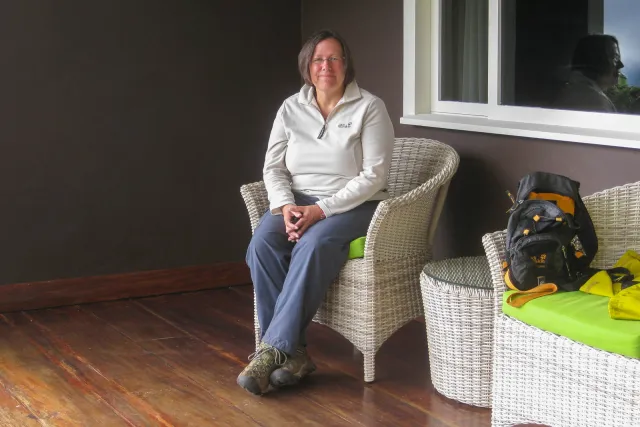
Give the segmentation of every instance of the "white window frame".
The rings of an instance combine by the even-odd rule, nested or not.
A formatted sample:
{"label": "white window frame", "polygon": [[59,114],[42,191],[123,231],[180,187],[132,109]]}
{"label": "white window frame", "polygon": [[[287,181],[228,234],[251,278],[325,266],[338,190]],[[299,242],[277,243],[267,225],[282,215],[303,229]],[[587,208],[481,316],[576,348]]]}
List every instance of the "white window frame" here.
{"label": "white window frame", "polygon": [[[440,100],[441,74],[441,61],[442,53],[440,48],[441,44],[441,35],[439,18],[441,14],[440,6],[442,1],[431,1],[430,11],[425,12],[425,19],[428,13],[431,23],[431,28],[438,28],[438,31],[432,31],[431,35],[432,39],[431,47],[431,59],[430,63],[432,76],[430,88],[430,94],[432,109],[432,113],[457,114],[484,117],[488,115],[488,104],[484,103],[476,103],[449,101],[444,101]],[[422,23],[416,22],[417,26]]]}
{"label": "white window frame", "polygon": [[440,0],[404,0],[403,117],[399,120],[403,124],[500,134],[555,140],[624,147],[640,149],[640,116],[610,113],[598,113],[502,105],[498,104],[501,76],[500,50],[501,46],[500,15],[503,0],[489,0],[488,93],[488,104],[443,101],[439,101],[440,37]]}

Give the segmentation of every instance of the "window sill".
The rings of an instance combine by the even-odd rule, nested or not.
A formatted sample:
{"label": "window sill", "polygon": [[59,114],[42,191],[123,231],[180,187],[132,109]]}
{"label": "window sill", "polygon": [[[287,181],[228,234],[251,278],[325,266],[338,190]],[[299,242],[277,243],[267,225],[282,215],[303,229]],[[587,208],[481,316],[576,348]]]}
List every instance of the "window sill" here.
{"label": "window sill", "polygon": [[448,114],[420,114],[400,117],[400,124],[448,129],[523,137],[611,146],[640,149],[640,133],[623,132],[563,126],[548,125],[508,121],[492,120],[485,117],[479,117]]}

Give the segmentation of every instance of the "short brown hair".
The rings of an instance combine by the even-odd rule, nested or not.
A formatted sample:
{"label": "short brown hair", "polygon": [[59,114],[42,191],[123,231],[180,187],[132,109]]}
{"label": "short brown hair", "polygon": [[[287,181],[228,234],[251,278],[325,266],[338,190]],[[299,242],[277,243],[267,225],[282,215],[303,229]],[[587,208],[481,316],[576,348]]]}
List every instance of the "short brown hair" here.
{"label": "short brown hair", "polygon": [[298,57],[298,65],[301,76],[306,84],[312,85],[312,83],[309,71],[311,61],[316,47],[321,41],[332,38],[336,40],[340,43],[342,49],[345,66],[345,78],[344,82],[345,86],[352,82],[355,78],[355,70],[350,50],[346,42],[336,31],[329,29],[324,29],[318,31],[310,36],[303,46]]}
{"label": "short brown hair", "polygon": [[579,70],[585,75],[593,80],[596,80],[602,76],[619,70],[625,66],[617,56],[619,49],[618,39],[614,36],[606,34],[590,34],[580,39],[574,50],[571,67],[572,70]]}

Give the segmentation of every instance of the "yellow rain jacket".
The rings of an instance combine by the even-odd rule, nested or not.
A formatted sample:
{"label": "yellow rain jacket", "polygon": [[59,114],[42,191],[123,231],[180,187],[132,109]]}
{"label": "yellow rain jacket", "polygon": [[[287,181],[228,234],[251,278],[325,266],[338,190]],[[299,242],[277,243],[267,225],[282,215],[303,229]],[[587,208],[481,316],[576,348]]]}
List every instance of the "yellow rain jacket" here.
{"label": "yellow rain jacket", "polygon": [[[579,290],[583,292],[598,295],[610,297],[608,307],[610,317],[614,319],[636,320],[640,320],[640,254],[634,251],[629,250],[619,259],[611,270],[607,271],[600,271],[592,276]],[[614,269],[621,268],[628,270],[629,274],[622,273]]]}

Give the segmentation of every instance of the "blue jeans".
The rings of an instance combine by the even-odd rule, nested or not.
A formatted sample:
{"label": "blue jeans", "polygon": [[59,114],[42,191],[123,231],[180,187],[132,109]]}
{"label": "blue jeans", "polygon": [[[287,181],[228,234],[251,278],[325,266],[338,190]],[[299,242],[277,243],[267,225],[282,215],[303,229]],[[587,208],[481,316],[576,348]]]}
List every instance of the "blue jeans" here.
{"label": "blue jeans", "polygon": [[[378,203],[371,200],[347,212],[329,217],[318,222],[309,228],[297,243],[288,242],[283,216],[265,213],[254,233],[247,252],[246,260],[250,270],[256,296],[258,316],[263,341],[289,354],[294,354],[298,345],[306,345],[305,331],[319,307],[329,286],[337,277],[348,257],[350,241],[365,236]],[[312,205],[319,199],[301,194],[295,194],[296,204],[300,206]]]}

